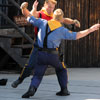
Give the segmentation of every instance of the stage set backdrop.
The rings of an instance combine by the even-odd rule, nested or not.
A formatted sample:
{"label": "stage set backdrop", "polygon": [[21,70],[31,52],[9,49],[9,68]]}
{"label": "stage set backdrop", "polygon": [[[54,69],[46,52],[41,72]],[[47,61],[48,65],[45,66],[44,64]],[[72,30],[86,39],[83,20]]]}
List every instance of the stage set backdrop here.
{"label": "stage set backdrop", "polygon": [[[100,30],[95,32],[81,39],[72,41],[68,40],[62,40],[62,50],[64,53],[64,60],[69,66],[70,67],[100,67]],[[92,25],[96,23],[100,22],[100,0],[57,0],[58,3],[57,4],[56,8],[61,8],[64,12],[64,17],[66,17],[79,20],[82,27],[78,28],[73,25],[65,25],[65,27],[69,27],[70,30],[75,31],[80,31],[88,28]],[[18,23],[18,18],[22,20],[23,19],[22,16],[21,12],[16,4],[17,2],[20,6],[21,4],[21,3],[25,1],[29,3],[29,5],[28,9],[30,10],[32,9],[32,5],[35,0],[0,0],[0,10],[9,18],[15,23],[16,23],[16,18]],[[14,62],[14,61],[21,66],[20,62],[18,61],[18,57],[14,54],[16,53],[12,51],[14,53],[10,53],[3,48],[2,46],[5,43],[2,43],[2,45],[0,45],[1,56],[2,56],[0,64],[3,65],[5,65],[4,61],[5,63],[9,57],[10,56],[13,59],[10,61]],[[13,28],[13,26],[12,25],[8,23],[7,19],[5,19],[0,13],[0,38],[2,38],[3,35],[2,32],[7,32]],[[12,39],[12,43],[9,45],[12,45],[13,44],[12,48],[14,46],[14,41],[16,45],[16,41],[17,42],[22,45],[23,43],[23,49],[22,50],[25,58],[25,52],[26,53],[31,51],[31,46],[27,50],[24,46],[29,47],[28,43],[30,42],[26,43],[27,39],[23,38],[22,41],[20,36],[20,39]],[[22,25],[18,25],[21,29],[24,27],[26,33],[32,38],[34,38],[34,30],[32,26],[30,25],[25,24],[21,23]],[[38,10],[40,10],[43,5],[44,1],[45,0],[37,0],[39,1],[39,5]],[[24,66],[25,61],[23,59],[22,62]],[[3,40],[1,39],[0,42],[3,42]],[[16,51],[15,49],[19,49],[18,48],[14,48],[14,50]],[[20,20],[18,24],[20,24]],[[9,56],[7,56],[8,53]],[[28,57],[28,56],[26,57],[27,59]]]}

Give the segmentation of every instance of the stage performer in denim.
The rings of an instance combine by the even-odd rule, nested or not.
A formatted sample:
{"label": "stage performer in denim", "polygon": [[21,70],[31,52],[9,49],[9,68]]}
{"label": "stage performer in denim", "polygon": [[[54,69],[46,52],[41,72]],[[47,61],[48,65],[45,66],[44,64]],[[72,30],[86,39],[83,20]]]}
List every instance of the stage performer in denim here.
{"label": "stage performer in denim", "polygon": [[65,70],[67,66],[64,65],[64,62],[61,62],[59,59],[59,54],[58,49],[62,39],[72,40],[76,40],[82,38],[95,31],[99,29],[100,28],[100,24],[99,23],[94,25],[87,29],[82,31],[76,32],[71,32],[66,28],[61,25],[64,14],[62,10],[61,9],[57,9],[55,10],[53,15],[53,19],[49,21],[39,18],[38,19],[31,15],[29,11],[24,5],[26,2],[22,4],[21,7],[23,15],[27,18],[28,22],[29,22],[34,26],[38,27],[39,29],[37,37],[37,49],[38,49],[36,65],[34,68],[34,75],[31,81],[31,83],[28,90],[22,97],[23,98],[29,98],[30,96],[34,96],[41,82],[47,67],[49,65],[53,66],[57,71],[58,69],[59,74],[58,81],[61,88],[61,91],[60,91],[55,94],[61,96],[65,96],[69,95],[69,93],[67,85],[68,80],[67,77],[67,70]]}
{"label": "stage performer in denim", "polygon": [[[33,5],[33,8],[30,12],[31,14],[37,18],[43,18],[41,19],[51,20],[53,17],[53,12],[55,7],[57,3],[57,1],[55,0],[45,0],[44,5],[40,11],[37,11],[37,8],[38,4],[37,0],[36,0]],[[32,50],[27,64],[25,64],[25,66],[22,71],[20,75],[17,80],[16,80],[10,85],[14,88],[15,88],[20,84],[22,83],[25,78],[30,76],[34,68],[37,57],[37,53],[38,51],[36,47],[36,44],[34,44],[34,48]],[[67,24],[75,24],[75,26],[80,27],[80,22],[79,21],[75,19],[76,20],[73,20],[69,18],[63,18],[62,21],[62,23]],[[37,37],[38,28],[35,27],[35,36]],[[58,74],[57,70],[55,70],[58,77],[59,77],[59,72]],[[27,6],[27,4],[24,4],[24,6]]]}

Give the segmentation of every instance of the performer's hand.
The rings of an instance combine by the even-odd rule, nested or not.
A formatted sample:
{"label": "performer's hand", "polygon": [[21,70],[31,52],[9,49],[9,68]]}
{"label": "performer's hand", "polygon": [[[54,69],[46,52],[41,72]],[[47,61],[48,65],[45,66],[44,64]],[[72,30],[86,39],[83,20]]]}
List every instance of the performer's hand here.
{"label": "performer's hand", "polygon": [[74,22],[75,26],[80,27],[80,22],[79,21],[75,19]]}
{"label": "performer's hand", "polygon": [[99,29],[100,28],[100,24],[98,23],[99,24],[95,24],[89,28],[90,32],[94,32],[94,31]]}
{"label": "performer's hand", "polygon": [[38,3],[40,3],[36,0],[33,4],[33,9],[37,9]]}
{"label": "performer's hand", "polygon": [[23,2],[20,7],[22,9],[27,8],[28,7],[28,3],[27,2]]}

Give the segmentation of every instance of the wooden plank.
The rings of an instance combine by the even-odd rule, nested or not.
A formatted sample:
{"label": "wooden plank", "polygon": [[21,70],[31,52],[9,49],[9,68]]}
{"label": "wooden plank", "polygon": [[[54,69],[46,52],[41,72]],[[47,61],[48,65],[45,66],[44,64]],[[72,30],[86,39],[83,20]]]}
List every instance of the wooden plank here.
{"label": "wooden plank", "polygon": [[33,45],[31,44],[23,44],[21,45],[12,45],[12,48],[24,48],[22,49],[27,48],[32,48]]}
{"label": "wooden plank", "polygon": [[[12,28],[8,29],[0,29],[0,37],[22,37],[22,36],[16,29]],[[23,28],[20,28],[24,33],[25,29]]]}
{"label": "wooden plank", "polygon": [[[100,56],[99,55],[100,49],[99,48],[100,38],[100,34],[99,36],[100,32],[98,31],[94,32],[94,33],[90,35],[90,37],[92,40],[91,45],[92,45],[91,49],[92,48],[91,56],[92,54],[91,58],[91,62],[94,66],[98,66],[98,60]],[[90,19],[89,17],[90,21],[89,26],[90,24],[90,26],[98,22],[99,19],[100,21],[100,16],[98,12],[100,12],[100,7],[99,9],[100,1],[99,0],[93,1],[94,0],[90,0]]]}

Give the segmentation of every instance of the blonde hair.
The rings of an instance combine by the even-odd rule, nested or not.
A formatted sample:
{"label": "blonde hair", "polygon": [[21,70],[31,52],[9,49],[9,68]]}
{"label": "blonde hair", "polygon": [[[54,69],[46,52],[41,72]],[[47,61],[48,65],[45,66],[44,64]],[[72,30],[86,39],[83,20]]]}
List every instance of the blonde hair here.
{"label": "blonde hair", "polygon": [[57,9],[55,10],[53,15],[53,19],[60,21],[62,20],[64,15],[63,11],[59,8],[60,9]]}
{"label": "blonde hair", "polygon": [[57,1],[55,0],[45,0],[45,3],[51,2],[56,5],[57,3]]}

